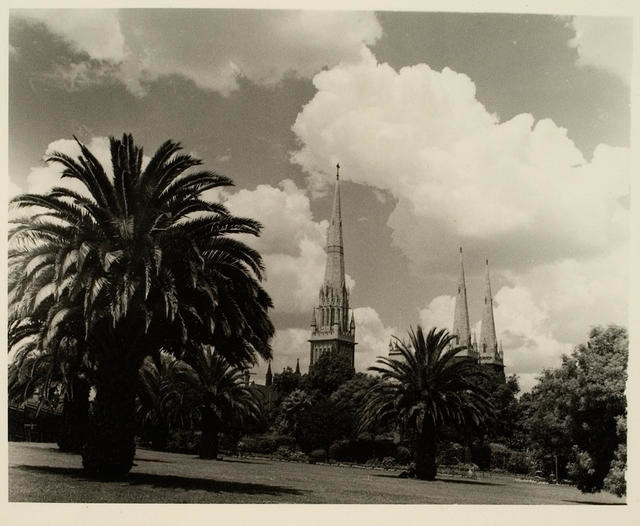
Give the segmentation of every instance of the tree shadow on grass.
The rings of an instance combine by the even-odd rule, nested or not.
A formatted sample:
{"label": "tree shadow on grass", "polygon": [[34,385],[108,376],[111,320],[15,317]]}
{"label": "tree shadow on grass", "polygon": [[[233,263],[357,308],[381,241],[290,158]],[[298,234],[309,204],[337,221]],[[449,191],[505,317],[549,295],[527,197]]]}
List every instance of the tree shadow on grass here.
{"label": "tree shadow on grass", "polygon": [[437,478],[433,481],[422,480],[414,478],[402,478],[397,475],[385,474],[375,474],[376,477],[393,478],[399,480],[412,480],[412,481],[428,483],[433,482],[437,482],[459,484],[479,485],[494,486],[504,486],[504,484],[499,483],[474,480],[449,479]]}
{"label": "tree shadow on grass", "polygon": [[[303,491],[282,486],[230,481],[220,481],[212,479],[132,472],[123,480],[112,483],[117,484],[127,483],[133,486],[140,485],[149,485],[155,488],[168,488],[190,490],[202,490],[214,493],[240,493],[252,495],[267,495],[271,496],[288,495],[303,495]],[[14,467],[19,470],[47,474],[66,476],[71,478],[93,482],[93,480],[85,476],[82,468],[74,468],[26,465],[19,465]],[[105,485],[113,482],[100,482]]]}

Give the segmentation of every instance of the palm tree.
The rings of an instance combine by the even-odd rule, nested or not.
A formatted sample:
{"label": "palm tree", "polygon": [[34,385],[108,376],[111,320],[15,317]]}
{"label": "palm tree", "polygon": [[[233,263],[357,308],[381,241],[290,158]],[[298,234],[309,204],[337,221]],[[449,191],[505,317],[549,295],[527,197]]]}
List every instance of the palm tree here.
{"label": "palm tree", "polygon": [[245,383],[242,371],[232,366],[212,348],[203,346],[189,358],[190,366],[182,370],[184,383],[187,387],[185,397],[190,399],[184,403],[191,406],[198,412],[202,431],[199,454],[202,459],[216,459],[219,452],[219,433],[230,430],[233,425],[241,428],[251,421],[258,421],[262,416],[261,405],[256,393]]}
{"label": "palm tree", "polygon": [[464,347],[450,348],[450,342],[455,338],[445,330],[431,329],[425,338],[422,327],[418,326],[416,330],[411,329],[409,333],[409,345],[396,338],[396,347],[400,354],[400,359],[378,357],[377,366],[371,366],[369,370],[380,374],[382,381],[373,386],[367,394],[361,415],[361,428],[364,429],[393,420],[404,430],[411,430],[415,435],[415,470],[418,479],[434,480],[437,472],[436,461],[436,447],[439,428],[444,424],[462,425],[473,421],[477,426],[488,417],[492,410],[485,392],[475,384],[473,379],[483,375],[473,359],[457,356]]}
{"label": "palm tree", "polygon": [[139,373],[140,386],[137,406],[138,421],[143,432],[147,430],[151,432],[152,449],[166,450],[169,434],[172,428],[184,421],[183,414],[187,409],[183,403],[186,389],[179,379],[184,375],[183,370],[188,365],[162,350],[159,361],[152,360],[150,356],[145,359]]}
{"label": "palm tree", "polygon": [[46,195],[26,194],[13,199],[13,206],[38,211],[25,219],[17,219],[9,238],[29,272],[17,281],[10,310],[15,318],[29,316],[46,289],[64,309],[45,319],[48,327],[75,310],[80,310],[85,357],[95,382],[94,414],[83,453],[83,464],[87,473],[104,478],[120,477],[130,471],[135,451],[135,398],[138,372],[146,356],[157,356],[161,348],[179,356],[203,345],[211,345],[233,365],[244,366],[255,362],[257,355],[267,360],[271,355],[269,342],[274,330],[267,312],[273,303],[261,285],[263,266],[260,255],[236,238],[235,234],[259,235],[261,225],[253,220],[231,216],[223,205],[205,200],[203,192],[233,184],[228,178],[206,171],[186,172],[202,162],[180,152],[179,143],[165,141],[143,169],[143,152],[128,134],[120,140],[110,139],[112,175],[108,175],[93,154],[78,141],[81,153],[76,160],[62,153],[54,153],[46,160],[63,165],[62,176],[78,180],[86,188],[86,195],[58,186]]}
{"label": "palm tree", "polygon": [[[68,323],[73,316],[61,317],[54,315],[60,311],[62,303],[54,304],[49,301],[40,301],[38,308],[33,309],[34,315],[21,320],[10,320],[8,335],[8,343],[11,358],[8,377],[9,401],[16,404],[22,404],[33,398],[39,398],[39,408],[46,404],[55,407],[62,401],[62,423],[58,440],[59,448],[63,451],[80,452],[83,446],[88,420],[90,386],[88,376],[88,372],[83,363],[82,343],[74,334],[73,326]],[[45,324],[46,318],[51,318],[53,323]]]}

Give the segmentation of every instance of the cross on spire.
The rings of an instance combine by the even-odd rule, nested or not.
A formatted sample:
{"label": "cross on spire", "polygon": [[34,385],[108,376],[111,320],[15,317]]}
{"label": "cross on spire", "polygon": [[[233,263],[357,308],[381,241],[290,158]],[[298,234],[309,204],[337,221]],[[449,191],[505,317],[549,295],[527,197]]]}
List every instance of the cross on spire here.
{"label": "cross on spire", "polygon": [[338,162],[336,165],[336,179],[339,180],[339,172],[340,166]]}

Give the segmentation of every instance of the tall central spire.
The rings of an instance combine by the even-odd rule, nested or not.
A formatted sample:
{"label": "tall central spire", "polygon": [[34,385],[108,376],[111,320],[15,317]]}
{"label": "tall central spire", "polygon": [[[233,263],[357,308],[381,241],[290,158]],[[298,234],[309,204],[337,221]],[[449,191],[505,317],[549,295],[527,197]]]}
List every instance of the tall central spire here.
{"label": "tall central spire", "polygon": [[454,321],[452,333],[457,336],[457,345],[466,346],[466,350],[460,355],[472,356],[475,354],[472,346],[469,320],[467,294],[464,269],[462,247],[460,247],[459,276],[457,288],[457,294],[455,302]]}
{"label": "tall central spire", "polygon": [[340,187],[339,175],[340,165],[336,166],[336,180],[332,213],[327,234],[326,257],[326,263],[324,281],[320,288],[318,306],[313,310],[311,319],[310,356],[310,367],[314,364],[321,354],[330,351],[335,351],[341,353],[347,357],[352,367],[354,366],[355,324],[353,316],[349,317],[349,301],[345,278],[345,269],[341,212]]}
{"label": "tall central spire", "polygon": [[489,271],[488,260],[486,260],[485,281],[485,289],[483,314],[480,337],[480,346],[479,350],[481,359],[488,360],[492,360],[496,358],[498,350],[493,310],[493,303],[490,280]]}
{"label": "tall central spire", "polygon": [[334,193],[333,208],[329,227],[327,235],[326,262],[324,284],[330,287],[341,295],[345,285],[345,276],[344,255],[341,213],[340,190],[339,172],[340,165],[336,164],[336,181]]}

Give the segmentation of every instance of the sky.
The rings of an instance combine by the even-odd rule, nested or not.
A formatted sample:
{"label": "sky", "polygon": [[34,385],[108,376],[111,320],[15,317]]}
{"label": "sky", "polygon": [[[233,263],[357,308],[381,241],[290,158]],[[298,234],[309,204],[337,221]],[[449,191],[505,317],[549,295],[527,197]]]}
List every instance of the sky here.
{"label": "sky", "polygon": [[[502,341],[507,374],[518,374],[523,391],[530,389],[541,369],[559,366],[562,355],[586,339],[592,325],[628,324],[628,304],[631,18],[516,14],[250,10],[11,10],[9,21],[9,194],[46,191],[57,183],[58,169],[42,164],[43,155],[54,150],[77,154],[74,134],[107,162],[107,137],[131,132],[148,156],[167,138],[181,141],[186,151],[202,159],[206,167],[233,178],[236,188],[210,196],[224,201],[233,214],[255,217],[265,225],[261,238],[245,240],[263,253],[267,271],[266,287],[275,301],[274,373],[299,361],[304,372],[309,360],[309,320],[324,273],[324,248],[337,161],[340,165],[345,258],[356,324],[356,370],[363,371],[386,352],[391,335],[401,336],[418,324],[451,328],[458,270],[458,246],[463,246],[472,329],[479,335],[485,258],[489,258],[498,338]],[[256,382],[264,382],[265,363],[255,367]]]}

